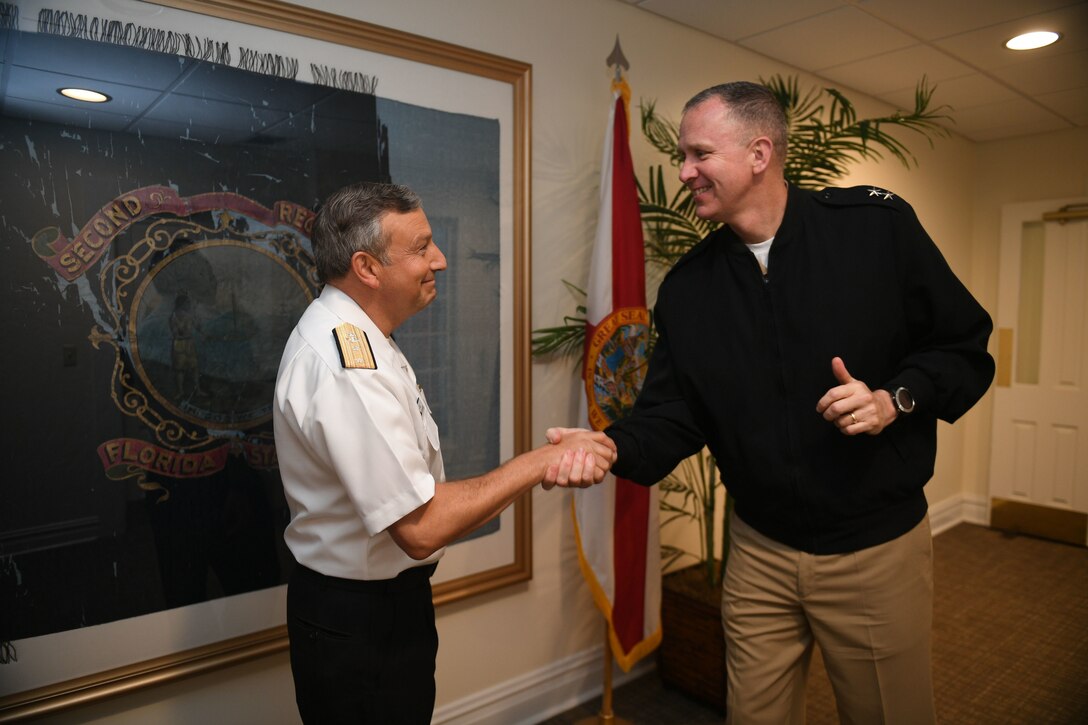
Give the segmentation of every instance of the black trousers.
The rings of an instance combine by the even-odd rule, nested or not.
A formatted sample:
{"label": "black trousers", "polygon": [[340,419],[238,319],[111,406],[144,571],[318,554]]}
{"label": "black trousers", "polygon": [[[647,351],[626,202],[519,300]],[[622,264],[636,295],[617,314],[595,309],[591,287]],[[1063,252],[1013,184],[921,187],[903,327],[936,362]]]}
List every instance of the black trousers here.
{"label": "black trousers", "polygon": [[330,725],[354,723],[425,725],[431,721],[435,697],[435,660],[438,642],[430,582],[436,564],[410,569],[391,580],[361,581],[330,577],[296,564],[287,591],[287,618],[292,672],[300,715],[307,725]]}

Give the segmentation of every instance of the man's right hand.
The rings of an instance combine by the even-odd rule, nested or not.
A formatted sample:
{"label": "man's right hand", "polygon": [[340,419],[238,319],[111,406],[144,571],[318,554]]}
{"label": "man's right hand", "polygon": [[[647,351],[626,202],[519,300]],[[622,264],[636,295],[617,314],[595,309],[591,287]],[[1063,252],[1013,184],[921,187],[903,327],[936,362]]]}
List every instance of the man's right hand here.
{"label": "man's right hand", "polygon": [[601,482],[616,459],[617,455],[615,444],[609,437],[602,433],[580,428],[564,428],[556,427],[547,429],[546,437],[550,444],[563,452],[559,460],[554,462],[548,466],[541,486],[547,490],[557,485],[564,487],[587,487]]}

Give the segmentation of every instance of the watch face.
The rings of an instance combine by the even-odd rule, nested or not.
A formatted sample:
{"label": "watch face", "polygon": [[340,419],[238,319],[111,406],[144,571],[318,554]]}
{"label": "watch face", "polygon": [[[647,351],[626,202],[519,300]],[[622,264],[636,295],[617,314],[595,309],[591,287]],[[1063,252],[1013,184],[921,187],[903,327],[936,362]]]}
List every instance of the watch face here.
{"label": "watch face", "polygon": [[896,406],[902,413],[909,413],[913,411],[915,404],[913,397],[908,389],[904,387],[900,387],[895,391],[894,398]]}

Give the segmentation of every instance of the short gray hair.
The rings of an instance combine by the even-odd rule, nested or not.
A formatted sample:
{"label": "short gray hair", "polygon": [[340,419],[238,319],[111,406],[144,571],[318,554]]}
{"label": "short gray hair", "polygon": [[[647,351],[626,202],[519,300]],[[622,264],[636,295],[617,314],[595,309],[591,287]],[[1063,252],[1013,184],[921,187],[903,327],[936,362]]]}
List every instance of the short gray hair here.
{"label": "short gray hair", "polygon": [[719,99],[726,108],[731,118],[735,120],[755,137],[764,135],[770,138],[779,161],[783,164],[786,157],[788,141],[788,123],[784,109],[774,94],[764,85],[746,81],[736,81],[710,87],[693,96],[684,106],[683,113],[713,98]]}
{"label": "short gray hair", "polygon": [[383,234],[382,219],[388,212],[408,213],[421,208],[421,200],[415,192],[403,185],[360,182],[343,187],[329,196],[321,206],[314,222],[311,240],[318,277],[323,282],[340,278],[350,270],[352,256],[360,250],[371,255],[384,265],[389,263],[388,250],[390,240]]}

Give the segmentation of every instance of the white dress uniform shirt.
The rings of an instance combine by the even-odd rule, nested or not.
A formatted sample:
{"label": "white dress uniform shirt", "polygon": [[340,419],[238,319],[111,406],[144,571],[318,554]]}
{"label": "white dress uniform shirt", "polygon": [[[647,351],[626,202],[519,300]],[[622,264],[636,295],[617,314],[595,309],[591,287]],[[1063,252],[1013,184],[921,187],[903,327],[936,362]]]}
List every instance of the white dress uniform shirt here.
{"label": "white dress uniform shirt", "polygon": [[[320,296],[310,304],[286,343],[276,382],[273,421],[281,478],[292,518],[283,537],[298,563],[323,574],[344,578],[370,580],[391,578],[408,568],[436,561],[444,552],[440,550],[424,561],[413,560],[394,542],[386,528],[434,497],[435,483],[445,480],[438,430],[412,368],[396,344],[383,333],[351,298],[332,285],[326,285]],[[346,321],[365,332],[377,369],[344,368],[333,330]]]}

